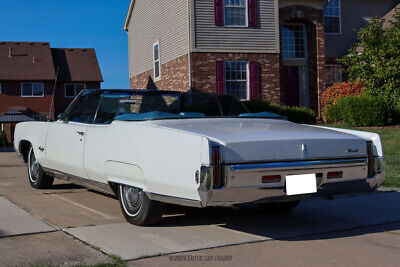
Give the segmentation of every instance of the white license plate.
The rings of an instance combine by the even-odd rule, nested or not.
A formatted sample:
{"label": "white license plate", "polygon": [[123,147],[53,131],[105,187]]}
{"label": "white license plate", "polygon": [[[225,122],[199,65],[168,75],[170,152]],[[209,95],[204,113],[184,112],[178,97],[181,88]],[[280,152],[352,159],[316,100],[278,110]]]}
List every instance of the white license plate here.
{"label": "white license plate", "polygon": [[316,193],[317,189],[316,174],[304,174],[300,175],[290,175],[286,176],[286,193],[288,196],[295,195],[314,193]]}

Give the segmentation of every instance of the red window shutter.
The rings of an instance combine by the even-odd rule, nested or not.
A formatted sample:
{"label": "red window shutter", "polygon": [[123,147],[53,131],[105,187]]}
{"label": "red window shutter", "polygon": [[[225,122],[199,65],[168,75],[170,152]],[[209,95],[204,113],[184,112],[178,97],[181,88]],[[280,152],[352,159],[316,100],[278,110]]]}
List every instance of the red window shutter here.
{"label": "red window shutter", "polygon": [[225,92],[225,66],[224,61],[217,61],[216,64],[216,90],[217,94],[224,94]]}
{"label": "red window shutter", "polygon": [[223,26],[223,0],[214,0],[215,18],[215,25],[218,26]]}
{"label": "red window shutter", "polygon": [[248,0],[248,23],[249,27],[256,27],[257,25],[257,0]]}
{"label": "red window shutter", "polygon": [[260,89],[259,82],[260,78],[259,71],[259,63],[257,62],[252,61],[251,63],[250,61],[250,98],[251,100],[260,98]]}

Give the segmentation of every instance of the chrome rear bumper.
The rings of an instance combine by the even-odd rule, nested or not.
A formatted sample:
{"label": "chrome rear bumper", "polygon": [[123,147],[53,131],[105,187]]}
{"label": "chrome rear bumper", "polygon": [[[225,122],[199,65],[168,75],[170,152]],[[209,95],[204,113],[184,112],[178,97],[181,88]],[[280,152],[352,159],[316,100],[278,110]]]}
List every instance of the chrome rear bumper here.
{"label": "chrome rear bumper", "polygon": [[[295,200],[319,196],[331,196],[341,194],[366,193],[374,191],[380,186],[384,179],[384,159],[380,157],[375,157],[375,175],[368,178],[368,158],[325,160],[282,162],[243,164],[230,164],[224,165],[224,186],[220,189],[212,189],[212,167],[203,167],[201,174],[201,184],[199,190],[202,207],[209,206],[220,206],[259,201],[267,202]],[[308,174],[312,173],[317,175],[317,184],[318,192],[314,194],[310,194],[294,196],[287,196],[285,188],[286,180],[286,175]],[[261,178],[266,175],[280,175],[281,179],[279,182],[264,184]],[[328,172],[339,172],[343,172],[342,178],[328,179]]]}

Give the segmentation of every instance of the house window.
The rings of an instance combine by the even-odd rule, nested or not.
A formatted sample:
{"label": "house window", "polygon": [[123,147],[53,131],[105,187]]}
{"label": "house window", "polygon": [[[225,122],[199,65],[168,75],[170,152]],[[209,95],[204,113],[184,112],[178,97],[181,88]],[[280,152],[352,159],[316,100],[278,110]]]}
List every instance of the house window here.
{"label": "house window", "polygon": [[2,84],[0,82],[0,94],[2,94]]}
{"label": "house window", "polygon": [[290,24],[282,26],[282,50],[284,58],[291,58],[306,59],[306,41],[305,26],[300,24]]}
{"label": "house window", "polygon": [[328,87],[334,85],[335,83],[342,82],[342,69],[341,65],[326,65],[326,86]]}
{"label": "house window", "polygon": [[236,96],[239,100],[245,100],[249,99],[248,86],[248,61],[225,61],[225,83],[226,93],[230,95]]}
{"label": "house window", "polygon": [[32,118],[37,121],[44,121],[48,118],[46,116],[40,115],[33,115]]}
{"label": "house window", "polygon": [[21,83],[21,96],[24,97],[43,97],[44,95],[44,85],[43,83],[39,83],[35,82],[33,83]]}
{"label": "house window", "polygon": [[157,43],[153,45],[153,51],[154,69],[154,78],[155,80],[160,78],[161,74],[160,69],[161,69],[160,62],[160,54],[159,43]]}
{"label": "house window", "polygon": [[80,84],[65,84],[65,97],[68,98],[75,98],[81,91],[86,89],[86,84],[82,84],[84,83]]}
{"label": "house window", "polygon": [[247,13],[248,15],[247,6],[247,0],[224,0],[224,25],[227,26],[242,26],[246,27],[247,25]]}
{"label": "house window", "polygon": [[338,34],[342,33],[341,32],[341,5],[340,0],[330,0],[326,5],[324,9],[324,17],[325,33]]}

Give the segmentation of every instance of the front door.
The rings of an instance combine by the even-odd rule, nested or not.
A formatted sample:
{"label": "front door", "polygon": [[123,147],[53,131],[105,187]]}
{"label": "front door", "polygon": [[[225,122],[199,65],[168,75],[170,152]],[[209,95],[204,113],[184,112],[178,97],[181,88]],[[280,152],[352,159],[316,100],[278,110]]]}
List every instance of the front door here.
{"label": "front door", "polygon": [[294,106],[299,106],[300,102],[299,85],[299,67],[297,66],[284,66],[282,72],[282,82],[284,103],[285,105]]}
{"label": "front door", "polygon": [[83,157],[85,137],[87,125],[81,123],[57,121],[50,126],[47,136],[46,145],[46,157],[51,168],[60,172],[82,178],[87,178],[83,168]]}
{"label": "front door", "polygon": [[283,100],[284,104],[292,106],[309,106],[308,74],[308,70],[307,39],[306,28],[304,24],[286,24],[282,26],[282,46],[283,66],[281,76],[283,95]]}
{"label": "front door", "polygon": [[46,157],[51,168],[57,171],[74,176],[87,179],[88,177],[84,169],[84,148],[87,131],[89,125],[93,124],[95,115],[101,98],[100,92],[84,92],[76,99],[66,112],[63,120],[52,123],[47,134],[46,143]]}

